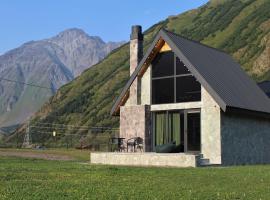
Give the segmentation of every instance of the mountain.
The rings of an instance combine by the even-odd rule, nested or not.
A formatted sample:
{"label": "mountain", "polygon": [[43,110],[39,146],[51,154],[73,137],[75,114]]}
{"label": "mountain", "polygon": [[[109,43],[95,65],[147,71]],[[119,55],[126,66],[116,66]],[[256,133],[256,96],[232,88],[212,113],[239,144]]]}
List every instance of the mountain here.
{"label": "mountain", "polygon": [[[189,11],[179,15],[170,17],[165,20],[158,23],[145,31],[145,37],[144,46],[146,51],[154,36],[161,28],[164,28],[186,37],[225,51],[231,55],[242,65],[244,70],[256,81],[270,80],[270,1],[268,0],[212,0],[200,8]],[[121,91],[129,77],[129,43],[110,53],[103,61],[85,71],[77,78],[59,89],[57,93],[48,101],[32,119],[33,122],[38,122],[64,124],[71,124],[93,126],[110,126],[117,127],[119,122],[117,117],[111,117],[109,113],[114,101]],[[16,133],[23,133],[23,126]],[[32,138],[41,136],[33,135]]]}
{"label": "mountain", "polygon": [[[59,87],[69,82],[79,75],[86,69],[102,60],[110,52],[124,43],[122,42],[110,42],[106,43],[100,38],[96,36],[90,36],[80,29],[73,28],[66,30],[51,38],[38,41],[34,41],[28,42],[19,47],[0,56],[0,127],[13,125],[25,121],[30,115],[38,110],[56,91]],[[1,79],[2,78],[43,86],[49,89],[28,86]]]}

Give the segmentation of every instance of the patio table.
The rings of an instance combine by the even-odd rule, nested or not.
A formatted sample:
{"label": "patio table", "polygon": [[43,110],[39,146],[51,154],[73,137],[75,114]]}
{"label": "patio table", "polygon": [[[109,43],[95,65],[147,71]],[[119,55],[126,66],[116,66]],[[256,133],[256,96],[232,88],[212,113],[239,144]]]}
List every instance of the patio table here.
{"label": "patio table", "polygon": [[123,145],[125,138],[123,137],[112,137],[111,139],[110,137],[111,150],[112,152],[112,146],[113,144],[117,145],[117,151],[119,151],[119,152],[123,150]]}

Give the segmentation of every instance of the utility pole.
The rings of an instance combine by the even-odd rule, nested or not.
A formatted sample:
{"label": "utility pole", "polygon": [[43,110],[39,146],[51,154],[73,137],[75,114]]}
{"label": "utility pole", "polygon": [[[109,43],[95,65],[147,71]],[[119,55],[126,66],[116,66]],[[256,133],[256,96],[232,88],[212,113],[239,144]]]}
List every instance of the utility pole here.
{"label": "utility pole", "polygon": [[30,132],[30,120],[28,120],[27,124],[26,131],[24,139],[22,146],[22,148],[32,148],[32,140]]}

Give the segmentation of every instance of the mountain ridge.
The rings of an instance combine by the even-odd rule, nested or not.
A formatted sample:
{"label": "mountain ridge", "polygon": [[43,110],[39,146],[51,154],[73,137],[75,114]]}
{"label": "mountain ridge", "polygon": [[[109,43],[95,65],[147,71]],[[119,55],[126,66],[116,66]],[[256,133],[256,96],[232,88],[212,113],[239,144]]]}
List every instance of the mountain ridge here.
{"label": "mountain ridge", "polygon": [[109,52],[125,43],[123,42],[104,42],[99,36],[90,36],[81,29],[76,28],[72,28],[63,31],[51,38],[35,41],[29,41],[16,48],[11,50],[0,56],[0,76],[5,78],[22,82],[32,83],[50,88],[50,90],[32,88],[28,86],[20,84],[16,84],[0,80],[0,126],[7,126],[17,124],[22,122],[33,113],[37,111],[43,103],[47,101],[49,97],[53,95],[60,86],[67,83],[82,73],[81,72],[95,64],[104,58]]}

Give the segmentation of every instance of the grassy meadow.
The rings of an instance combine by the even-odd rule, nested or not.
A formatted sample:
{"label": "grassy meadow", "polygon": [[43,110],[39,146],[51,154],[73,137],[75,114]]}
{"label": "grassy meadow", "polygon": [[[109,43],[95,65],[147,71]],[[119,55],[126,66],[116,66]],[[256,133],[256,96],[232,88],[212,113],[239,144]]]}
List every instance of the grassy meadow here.
{"label": "grassy meadow", "polygon": [[47,153],[65,155],[69,154],[73,159],[68,161],[48,160],[4,156],[0,156],[0,200],[10,199],[23,200],[44,199],[48,200],[53,199],[57,200],[62,199],[167,199],[228,199],[269,199],[270,193],[270,165],[260,166],[222,167],[196,168],[197,169],[189,168],[180,169],[174,168],[157,168],[135,167],[127,167],[90,165],[88,161],[89,152],[83,152],[72,150],[65,152],[62,150],[47,150]]}

